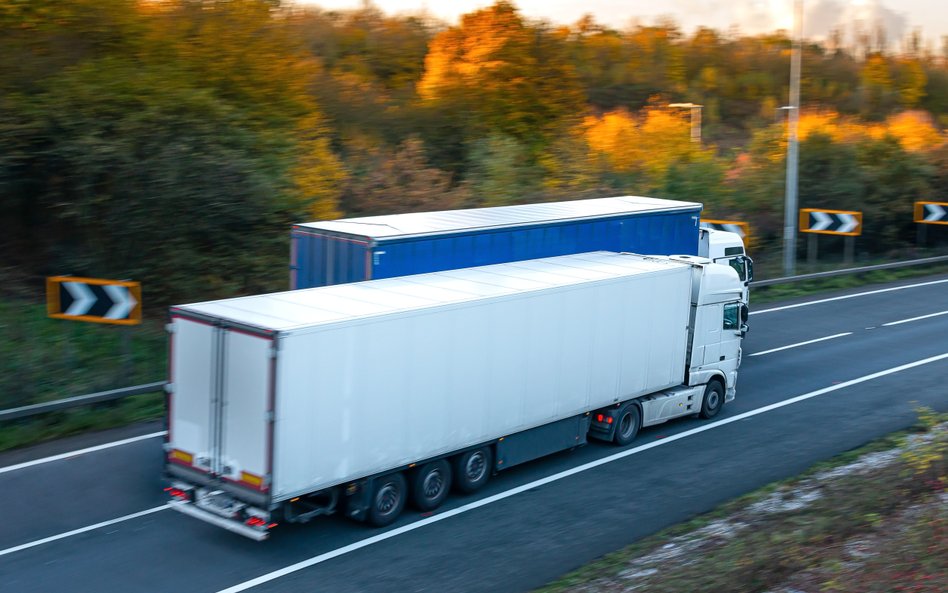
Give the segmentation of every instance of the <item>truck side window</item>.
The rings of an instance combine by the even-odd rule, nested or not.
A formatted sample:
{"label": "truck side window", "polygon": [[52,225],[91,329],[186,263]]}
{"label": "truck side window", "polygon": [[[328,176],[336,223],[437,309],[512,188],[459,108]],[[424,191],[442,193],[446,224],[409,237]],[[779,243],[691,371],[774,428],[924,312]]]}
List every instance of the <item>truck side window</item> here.
{"label": "truck side window", "polygon": [[746,281],[745,273],[744,262],[743,258],[739,257],[735,257],[728,260],[728,264],[737,272],[739,277],[741,281]]}
{"label": "truck side window", "polygon": [[740,303],[731,303],[724,306],[723,323],[723,330],[740,330]]}

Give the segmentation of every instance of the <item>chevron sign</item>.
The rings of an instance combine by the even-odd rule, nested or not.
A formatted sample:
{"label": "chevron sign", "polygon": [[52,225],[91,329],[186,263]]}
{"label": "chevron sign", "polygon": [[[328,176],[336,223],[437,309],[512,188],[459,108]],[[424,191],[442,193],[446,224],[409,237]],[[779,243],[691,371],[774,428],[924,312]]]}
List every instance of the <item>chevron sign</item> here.
{"label": "chevron sign", "polygon": [[833,235],[856,236],[860,235],[862,230],[862,213],[857,211],[849,211],[814,209],[800,209],[800,231],[806,233],[829,234]]}
{"label": "chevron sign", "polygon": [[109,324],[132,325],[141,323],[141,292],[140,283],[135,282],[73,277],[69,276],[47,277],[47,309],[48,317]]}
{"label": "chevron sign", "polygon": [[915,223],[948,225],[948,202],[928,202],[922,201],[920,202],[915,202],[914,219]]}

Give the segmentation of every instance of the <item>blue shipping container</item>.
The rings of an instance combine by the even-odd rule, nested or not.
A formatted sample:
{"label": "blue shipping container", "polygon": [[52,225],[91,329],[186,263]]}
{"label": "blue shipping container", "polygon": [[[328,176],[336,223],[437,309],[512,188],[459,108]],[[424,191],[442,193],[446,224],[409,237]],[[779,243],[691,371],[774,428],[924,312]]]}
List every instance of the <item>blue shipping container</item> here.
{"label": "blue shipping container", "polygon": [[293,225],[291,237],[291,289],[313,287],[601,250],[631,252],[656,255],[698,254],[698,226],[702,205],[698,203],[629,196],[576,201],[343,219]]}

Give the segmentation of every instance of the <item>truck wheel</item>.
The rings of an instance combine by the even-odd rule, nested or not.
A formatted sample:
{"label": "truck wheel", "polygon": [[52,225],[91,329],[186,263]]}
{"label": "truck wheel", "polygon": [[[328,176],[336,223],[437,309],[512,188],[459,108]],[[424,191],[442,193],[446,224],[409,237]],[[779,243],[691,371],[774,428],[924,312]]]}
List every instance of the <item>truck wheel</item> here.
{"label": "truck wheel", "polygon": [[370,524],[377,527],[387,526],[396,520],[404,508],[406,496],[406,481],[402,473],[394,473],[375,479],[371,503],[367,519]]}
{"label": "truck wheel", "polygon": [[448,495],[452,478],[450,465],[444,460],[438,460],[427,464],[415,470],[411,475],[411,501],[416,508],[422,511],[430,511],[440,506]]}
{"label": "truck wheel", "polygon": [[712,380],[706,387],[702,403],[700,414],[700,418],[709,419],[715,417],[720,411],[724,402],[724,389],[720,382],[716,380]]}
{"label": "truck wheel", "polygon": [[490,477],[492,457],[490,448],[485,447],[459,454],[454,460],[454,483],[457,490],[464,493],[472,493],[484,486]]}
{"label": "truck wheel", "polygon": [[620,410],[616,416],[617,420],[614,437],[613,436],[614,443],[620,446],[624,446],[630,443],[634,440],[641,425],[641,414],[638,407],[634,404],[628,403]]}

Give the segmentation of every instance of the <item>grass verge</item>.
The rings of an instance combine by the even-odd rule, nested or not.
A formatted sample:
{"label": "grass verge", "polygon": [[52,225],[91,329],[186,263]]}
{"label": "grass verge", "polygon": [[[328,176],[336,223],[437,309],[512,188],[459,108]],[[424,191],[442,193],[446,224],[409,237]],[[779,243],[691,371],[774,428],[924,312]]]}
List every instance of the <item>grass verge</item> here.
{"label": "grass verge", "polygon": [[0,388],[0,409],[4,409],[110,389],[157,381],[166,375],[167,343],[162,321],[153,320],[138,326],[122,327],[47,318],[44,306],[24,301],[2,300],[0,304]]}
{"label": "grass verge", "polygon": [[713,592],[717,593],[778,592],[814,593],[818,591],[873,592],[917,591],[922,593],[948,591],[948,479],[946,475],[948,444],[948,416],[921,410],[918,431],[890,436],[816,466],[802,476],[772,485],[728,503],[713,512],[667,530],[592,563],[539,590],[543,593],[602,593],[636,591],[662,593]]}
{"label": "grass verge", "polygon": [[123,426],[137,422],[160,418],[164,413],[164,396],[160,392],[129,397],[121,400],[36,416],[7,422],[0,425],[0,452],[53,439],[86,432]]}
{"label": "grass verge", "polygon": [[888,283],[900,280],[948,273],[948,265],[923,266],[870,272],[835,277],[817,280],[801,281],[788,284],[781,284],[769,286],[751,286],[751,301],[752,305],[796,298],[832,291],[863,287],[867,285]]}

